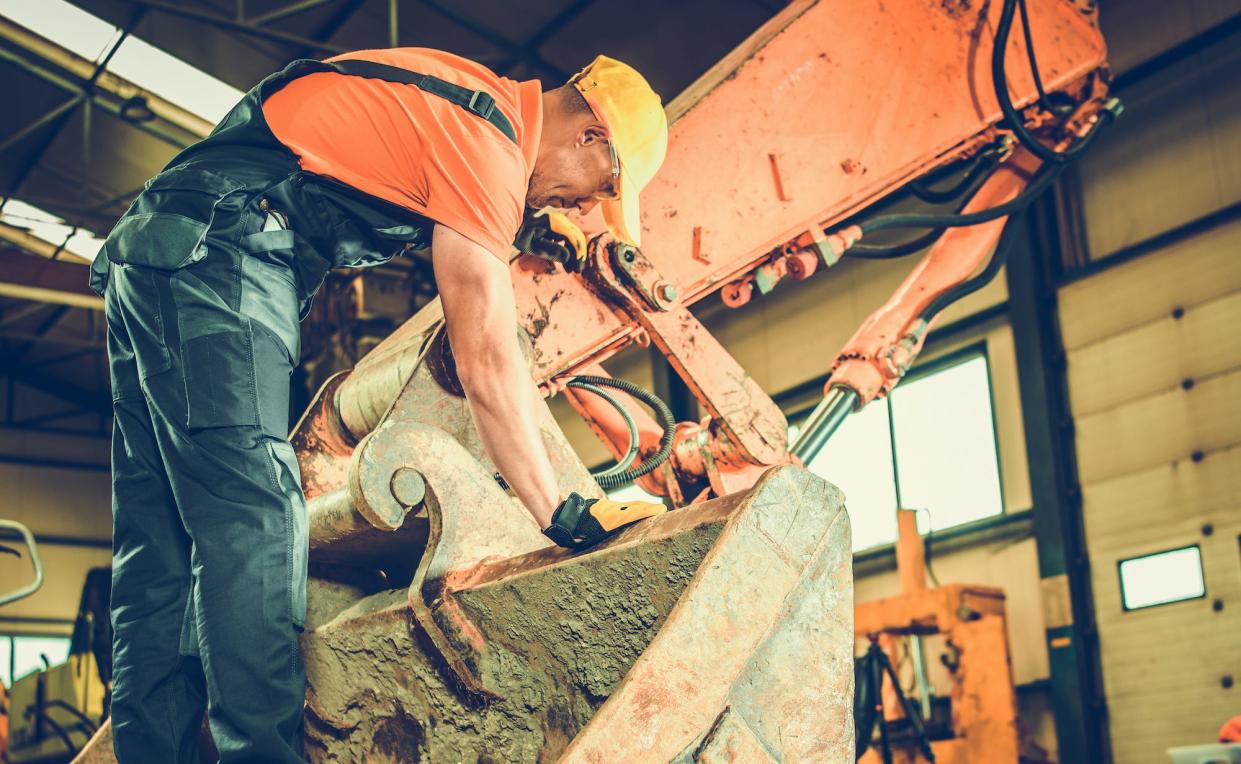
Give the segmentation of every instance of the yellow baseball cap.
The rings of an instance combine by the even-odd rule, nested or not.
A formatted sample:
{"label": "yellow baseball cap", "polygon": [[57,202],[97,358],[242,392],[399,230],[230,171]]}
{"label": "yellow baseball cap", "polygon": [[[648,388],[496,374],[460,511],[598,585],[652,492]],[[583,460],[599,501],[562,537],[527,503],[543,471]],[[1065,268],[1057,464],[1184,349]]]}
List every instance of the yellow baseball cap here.
{"label": "yellow baseball cap", "polygon": [[617,60],[601,55],[572,78],[571,82],[582,95],[597,117],[608,127],[620,167],[619,190],[620,200],[601,202],[604,218],[613,235],[633,246],[640,246],[640,222],[638,198],[641,191],[652,179],[665,158],[668,130],[667,119],[659,96],[635,69]]}

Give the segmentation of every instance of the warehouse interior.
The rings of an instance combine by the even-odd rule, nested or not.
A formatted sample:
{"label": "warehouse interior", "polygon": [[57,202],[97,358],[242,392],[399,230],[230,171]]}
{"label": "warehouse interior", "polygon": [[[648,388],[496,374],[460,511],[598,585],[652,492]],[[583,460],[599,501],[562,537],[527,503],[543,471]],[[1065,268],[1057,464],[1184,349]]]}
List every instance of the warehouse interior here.
{"label": "warehouse interior", "polygon": [[[898,508],[910,510],[923,540],[916,554],[930,589],[960,584],[1003,590],[1000,673],[977,679],[1011,700],[1016,717],[1006,723],[1022,762],[1168,762],[1170,749],[1221,743],[1221,729],[1241,708],[1241,405],[1241,6],[1227,0],[1044,0],[1029,7],[1066,6],[1097,16],[1121,116],[1028,209],[1008,219],[1011,253],[998,277],[940,314],[900,386],[850,417],[804,467],[842,490],[851,525],[852,601],[858,608],[909,593],[898,544]],[[42,584],[33,594],[0,606],[0,681],[9,690],[8,761],[69,761],[103,720],[60,715],[60,734],[39,726],[38,754],[20,758],[20,683],[90,647],[107,581],[112,556],[111,461],[112,405],[103,301],[87,287],[89,265],[119,216],[176,152],[205,136],[242,93],[289,61],[381,47],[431,47],[462,55],[510,78],[558,86],[599,52],[631,63],[670,104],[735,50],[754,49],[818,3],[808,0],[629,0],[457,0],[0,0],[0,77],[10,104],[0,124],[0,519],[29,527],[42,565]],[[717,291],[692,304],[692,315],[781,410],[793,442],[821,400],[838,352],[910,274],[923,252],[892,260],[853,259],[725,301]],[[323,382],[363,358],[437,295],[429,260],[402,256],[376,268],[332,272],[302,326],[302,356],[292,378],[292,412],[307,410]],[[951,724],[964,710],[952,705],[969,651],[934,633],[884,646],[925,720]],[[655,392],[682,423],[710,416],[661,350],[649,342],[632,342],[604,362],[609,374]],[[574,452],[590,469],[608,466],[615,458],[563,393],[547,401]],[[18,532],[0,529],[0,576],[0,595],[31,580],[31,559]],[[822,127],[815,151],[831,154],[835,124],[851,120],[850,103],[806,103],[806,134]],[[985,14],[990,3],[916,0],[945,13]],[[919,203],[898,186],[872,210],[906,210]],[[636,483],[611,493],[624,499],[652,496]],[[899,722],[890,683],[882,716]],[[911,742],[897,761],[925,761]],[[894,112],[912,94],[884,94]],[[860,657],[868,644],[861,633],[849,648]],[[828,56],[839,30],[823,30]],[[109,660],[101,653],[77,673]],[[864,761],[880,761],[877,741]]]}

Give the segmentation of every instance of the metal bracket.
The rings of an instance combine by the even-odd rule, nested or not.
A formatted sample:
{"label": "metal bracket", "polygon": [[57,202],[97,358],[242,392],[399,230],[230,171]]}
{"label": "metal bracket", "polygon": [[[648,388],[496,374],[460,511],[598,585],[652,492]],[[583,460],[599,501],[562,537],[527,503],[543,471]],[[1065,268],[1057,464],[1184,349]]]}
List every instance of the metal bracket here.
{"label": "metal bracket", "polygon": [[649,308],[662,311],[669,311],[678,299],[678,291],[675,285],[663,278],[653,264],[645,258],[639,249],[622,243],[616,243],[609,247],[613,269],[624,284],[636,293]]}

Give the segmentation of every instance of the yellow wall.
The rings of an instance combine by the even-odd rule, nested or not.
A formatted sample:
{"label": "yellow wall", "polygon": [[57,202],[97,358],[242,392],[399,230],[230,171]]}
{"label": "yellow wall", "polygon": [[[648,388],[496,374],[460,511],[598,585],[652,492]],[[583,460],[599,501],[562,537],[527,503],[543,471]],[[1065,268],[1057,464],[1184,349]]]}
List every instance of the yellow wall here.
{"label": "yellow wall", "polygon": [[[111,535],[110,481],[107,469],[36,465],[12,462],[12,456],[24,460],[44,459],[106,466],[108,462],[108,439],[97,437],[63,436],[0,428],[0,492],[4,497],[0,517],[25,523],[37,537],[45,538],[38,546],[45,571],[45,584],[36,594],[0,608],[0,632],[64,632],[63,626],[27,622],[21,619],[71,619],[75,617],[86,573],[90,568],[110,565],[109,543]],[[30,561],[0,554],[0,588],[9,590],[31,579]],[[66,545],[47,541],[48,536],[99,542],[100,546]],[[12,547],[21,542],[5,541]]]}
{"label": "yellow wall", "polygon": [[[1196,226],[1191,224],[1241,201],[1241,51],[1235,35],[1139,83],[1123,95],[1129,110],[1082,164],[1080,178],[1085,238],[1095,261],[1177,229],[1189,231],[1140,250],[1142,255],[1060,289],[1059,306],[1075,429],[1084,518],[1113,750],[1116,762],[1165,763],[1167,747],[1213,742],[1219,727],[1239,709],[1237,689],[1224,689],[1220,680],[1241,670],[1241,498],[1241,219]],[[1115,4],[1115,38],[1130,41],[1114,59],[1135,64],[1237,12],[1236,3],[1207,2],[1159,3],[1146,1]],[[1123,610],[1117,565],[1120,560],[1193,544],[1201,547],[1207,597],[1130,612]]]}
{"label": "yellow wall", "polygon": [[[1113,746],[1117,762],[1163,762],[1165,747],[1211,742],[1218,728],[1238,710],[1237,691],[1222,688],[1220,679],[1241,667],[1241,571],[1238,558],[1241,524],[1241,278],[1241,220],[1186,240],[1063,289],[1060,298],[1083,497],[1083,509]],[[1121,559],[1194,544],[1201,546],[1207,597],[1128,613],[1123,610],[1117,565]]]}

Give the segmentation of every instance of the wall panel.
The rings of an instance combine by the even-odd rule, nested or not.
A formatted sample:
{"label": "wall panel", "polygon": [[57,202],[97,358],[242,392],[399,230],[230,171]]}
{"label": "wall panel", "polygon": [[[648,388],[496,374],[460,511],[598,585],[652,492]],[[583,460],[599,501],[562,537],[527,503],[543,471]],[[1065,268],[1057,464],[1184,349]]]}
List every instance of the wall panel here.
{"label": "wall panel", "polygon": [[1068,353],[1068,369],[1073,411],[1079,416],[1089,415],[1154,394],[1168,391],[1241,366],[1241,292],[1184,308],[1178,319],[1169,315]]}
{"label": "wall panel", "polygon": [[1159,464],[1190,457],[1194,451],[1209,451],[1222,449],[1241,440],[1241,367],[1200,380],[1189,390],[1178,388],[1144,398],[1094,414],[1076,418],[1077,448],[1081,483],[1088,484],[1143,470]]}
{"label": "wall panel", "polygon": [[1241,47],[1234,39],[1220,41],[1200,53],[1148,78],[1122,94],[1127,111],[1080,162],[1088,252],[1097,260],[1227,206],[1241,198],[1241,153],[1236,150],[1236,137],[1241,131],[1241,89],[1234,86],[1241,65]]}
{"label": "wall panel", "polygon": [[1083,485],[1083,502],[1087,535],[1094,549],[1109,552],[1133,547],[1154,539],[1170,538],[1199,529],[1212,518],[1226,513],[1229,508],[1241,512],[1237,507],[1241,494],[1241,445],[1234,444],[1226,449],[1204,453],[1202,459],[1183,458],[1119,477]]}
{"label": "wall panel", "polygon": [[[1088,551],[1114,760],[1128,764],[1163,764],[1167,747],[1211,742],[1220,725],[1237,711],[1236,690],[1224,689],[1220,679],[1241,669],[1241,548],[1241,330],[1241,221],[1232,220],[1065,286],[1059,291],[1059,315],[1065,347]],[[1241,53],[1231,50],[1208,61],[1190,60],[1177,81],[1171,73],[1152,78],[1151,86],[1135,97],[1136,124],[1104,142],[1085,165],[1086,224],[1095,258],[1241,200],[1236,148],[1241,131],[1241,101],[1236,88],[1221,88],[1228,72],[1241,73]],[[1120,560],[1193,544],[1201,547],[1206,593],[1205,598],[1125,612],[1117,565]],[[1159,12],[1183,15],[1194,4],[1186,3]]]}
{"label": "wall panel", "polygon": [[1178,307],[1187,309],[1233,293],[1241,279],[1241,219],[1193,237],[1061,289],[1059,293],[1059,306],[1064,345],[1069,352],[1101,339],[1111,337],[1169,316]]}

